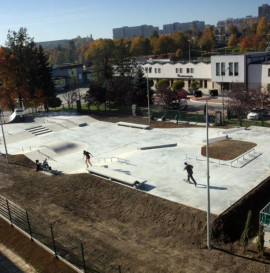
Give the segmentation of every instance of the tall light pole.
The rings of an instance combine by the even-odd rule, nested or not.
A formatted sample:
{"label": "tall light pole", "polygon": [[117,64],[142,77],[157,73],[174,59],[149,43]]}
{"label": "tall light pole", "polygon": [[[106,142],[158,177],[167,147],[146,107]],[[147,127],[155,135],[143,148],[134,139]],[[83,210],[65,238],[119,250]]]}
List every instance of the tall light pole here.
{"label": "tall light pole", "polygon": [[190,44],[191,40],[188,40],[189,44],[189,64],[190,62]]}
{"label": "tall light pole", "polygon": [[149,125],[151,120],[150,115],[150,102],[149,87],[148,72],[149,67],[147,67],[147,92],[148,106],[148,115]]}
{"label": "tall light pole", "polygon": [[3,139],[6,155],[6,159],[7,163],[9,163],[8,159],[8,155],[6,143],[5,138],[3,126],[2,119],[2,111],[0,108],[0,120],[2,132]]}
{"label": "tall light pole", "polygon": [[209,128],[208,119],[208,98],[206,98],[206,118],[205,116],[206,122],[206,147],[207,165],[207,245],[208,249],[211,249],[211,237],[210,220],[210,187],[209,178],[210,180],[209,171],[209,143],[208,126]]}

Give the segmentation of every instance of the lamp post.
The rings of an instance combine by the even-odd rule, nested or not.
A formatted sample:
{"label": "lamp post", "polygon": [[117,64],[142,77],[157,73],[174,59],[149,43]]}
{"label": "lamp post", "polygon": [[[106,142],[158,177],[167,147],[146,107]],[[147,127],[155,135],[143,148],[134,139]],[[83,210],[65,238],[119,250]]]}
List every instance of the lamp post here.
{"label": "lamp post", "polygon": [[6,143],[5,138],[3,126],[2,119],[2,111],[0,108],[0,120],[2,132],[3,139],[6,155],[6,159],[7,163],[9,163],[8,159],[8,155]]}
{"label": "lamp post", "polygon": [[150,125],[150,119],[151,121],[150,114],[150,103],[149,88],[149,84],[148,75],[148,71],[149,67],[147,67],[147,93],[148,107],[148,117],[149,123]]}
{"label": "lamp post", "polygon": [[208,98],[206,98],[206,118],[205,116],[206,122],[206,148],[207,166],[207,245],[208,249],[211,249],[211,238],[210,219],[210,187],[209,178],[210,180],[209,171],[209,143],[208,126],[209,128],[208,119]]}
{"label": "lamp post", "polygon": [[191,40],[188,40],[189,44],[189,64],[190,62],[190,44]]}

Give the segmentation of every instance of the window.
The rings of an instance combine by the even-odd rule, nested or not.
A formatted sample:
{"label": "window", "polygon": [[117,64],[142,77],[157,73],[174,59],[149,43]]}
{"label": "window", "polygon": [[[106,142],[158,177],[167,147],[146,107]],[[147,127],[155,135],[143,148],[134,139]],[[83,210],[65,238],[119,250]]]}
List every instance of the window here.
{"label": "window", "polygon": [[216,63],[216,76],[220,76],[220,63]]}
{"label": "window", "polygon": [[237,76],[239,75],[239,65],[237,61],[235,64],[234,62],[234,75]]}
{"label": "window", "polygon": [[161,73],[161,68],[158,68],[158,73]]}
{"label": "window", "polygon": [[203,86],[203,81],[201,79],[199,83],[200,88],[204,87]]}
{"label": "window", "polygon": [[146,67],[145,70],[146,73],[148,73],[148,67]]}
{"label": "window", "polygon": [[221,75],[224,76],[225,74],[225,64],[223,61],[221,64]]}
{"label": "window", "polygon": [[179,69],[181,74],[182,72],[183,74],[183,69],[182,68]]}
{"label": "window", "polygon": [[188,68],[186,68],[186,73],[189,73],[190,69]]}
{"label": "window", "polygon": [[191,80],[188,80],[188,88],[192,87],[191,86]]}
{"label": "window", "polygon": [[152,73],[152,67],[149,67],[149,73]]}
{"label": "window", "polygon": [[194,68],[191,68],[191,73],[194,73]]}
{"label": "window", "polygon": [[233,63],[230,62],[229,65],[229,76],[233,76]]}
{"label": "window", "polygon": [[178,73],[178,68],[176,68],[176,73]]}
{"label": "window", "polygon": [[157,73],[157,68],[155,68],[155,73]]}
{"label": "window", "polygon": [[204,88],[207,88],[207,82],[208,84],[207,80],[204,80]]}
{"label": "window", "polygon": [[270,67],[268,70],[268,77],[270,77]]}

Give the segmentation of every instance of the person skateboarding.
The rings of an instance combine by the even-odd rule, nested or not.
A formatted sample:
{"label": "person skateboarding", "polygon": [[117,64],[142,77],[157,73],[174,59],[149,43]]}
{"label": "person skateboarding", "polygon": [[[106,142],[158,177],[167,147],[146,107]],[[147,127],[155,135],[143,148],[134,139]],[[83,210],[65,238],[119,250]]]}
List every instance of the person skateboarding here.
{"label": "person skateboarding", "polygon": [[84,150],[83,153],[84,158],[85,156],[85,162],[88,168],[90,163],[91,167],[92,165],[90,161],[90,154],[93,158],[93,155],[89,152]]}
{"label": "person skateboarding", "polygon": [[194,178],[193,177],[193,166],[187,163],[187,162],[183,163],[185,164],[185,166],[183,170],[186,170],[187,172],[188,178],[187,176],[187,180],[190,184],[190,179],[192,179],[193,183],[194,181],[195,188],[197,184]]}

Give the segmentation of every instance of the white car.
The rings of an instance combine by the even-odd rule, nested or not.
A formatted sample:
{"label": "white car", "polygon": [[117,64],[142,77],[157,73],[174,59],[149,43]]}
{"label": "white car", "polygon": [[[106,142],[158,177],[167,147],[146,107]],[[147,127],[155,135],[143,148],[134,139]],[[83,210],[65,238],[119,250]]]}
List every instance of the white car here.
{"label": "white car", "polygon": [[258,120],[262,117],[267,115],[267,113],[265,109],[261,108],[257,108],[253,109],[249,114],[248,112],[247,119],[252,120]]}

